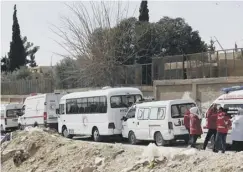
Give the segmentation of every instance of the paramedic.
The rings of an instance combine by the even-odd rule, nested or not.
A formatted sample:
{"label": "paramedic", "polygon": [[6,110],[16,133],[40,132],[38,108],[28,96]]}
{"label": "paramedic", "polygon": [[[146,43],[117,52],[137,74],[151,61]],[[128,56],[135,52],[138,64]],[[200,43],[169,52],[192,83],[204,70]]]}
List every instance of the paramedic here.
{"label": "paramedic", "polygon": [[190,109],[190,127],[191,143],[191,147],[195,148],[195,145],[198,138],[199,137],[201,136],[202,132],[201,124],[200,119],[200,115],[198,107],[193,107],[191,108]]}
{"label": "paramedic", "polygon": [[204,142],[203,149],[205,150],[207,146],[208,142],[211,138],[213,135],[214,137],[214,142],[215,140],[217,131],[216,129],[217,113],[217,108],[215,103],[212,107],[212,108],[209,109],[206,115],[207,120],[207,124],[206,126],[208,130],[207,135]]}
{"label": "paramedic", "polygon": [[238,152],[243,151],[243,109],[239,110],[237,115],[235,115],[235,116],[232,120],[232,131],[231,133],[232,143],[233,141],[232,146],[233,150],[236,150]]}
{"label": "paramedic", "polygon": [[221,147],[222,154],[223,153],[224,153],[226,149],[226,139],[228,131],[231,127],[231,123],[230,118],[226,113],[224,109],[221,107],[220,106],[219,111],[217,118],[217,123],[216,121],[217,127],[217,132],[216,136],[215,143],[213,151],[216,152],[218,152]]}

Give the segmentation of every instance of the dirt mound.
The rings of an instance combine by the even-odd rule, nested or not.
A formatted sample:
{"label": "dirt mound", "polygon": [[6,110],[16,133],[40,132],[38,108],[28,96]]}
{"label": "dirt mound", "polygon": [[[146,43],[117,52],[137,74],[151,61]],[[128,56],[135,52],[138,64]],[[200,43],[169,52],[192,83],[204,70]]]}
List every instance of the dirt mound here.
{"label": "dirt mound", "polygon": [[2,171],[11,172],[78,172],[130,172],[134,171],[145,172],[153,171],[176,172],[180,171],[181,172],[198,171],[203,172],[218,171],[222,172],[231,171],[237,172],[243,171],[243,153],[235,153],[217,154],[207,151],[199,151],[195,149],[178,149],[174,148],[158,147],[152,144],[146,147],[117,144],[94,143],[77,140],[70,140],[62,137],[55,133],[36,128],[14,133],[12,141],[1,144],[1,155]]}

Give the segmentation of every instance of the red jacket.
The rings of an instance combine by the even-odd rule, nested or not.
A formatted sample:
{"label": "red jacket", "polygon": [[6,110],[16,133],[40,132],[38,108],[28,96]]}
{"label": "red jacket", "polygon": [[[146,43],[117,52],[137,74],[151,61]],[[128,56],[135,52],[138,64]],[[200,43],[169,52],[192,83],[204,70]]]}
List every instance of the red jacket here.
{"label": "red jacket", "polygon": [[190,115],[190,134],[193,135],[201,135],[203,132],[202,131],[200,119],[199,120],[198,116],[191,114]]}
{"label": "red jacket", "polygon": [[227,116],[225,112],[221,112],[218,114],[217,121],[217,131],[221,133],[228,133],[228,131],[232,124],[231,125],[230,117]]}
{"label": "red jacket", "polygon": [[184,124],[187,129],[191,128],[190,127],[190,111],[188,110],[187,109],[184,115]]}
{"label": "red jacket", "polygon": [[210,109],[207,113],[206,116],[207,120],[207,124],[206,125],[207,129],[216,129],[217,127],[216,123],[218,114],[214,112]]}

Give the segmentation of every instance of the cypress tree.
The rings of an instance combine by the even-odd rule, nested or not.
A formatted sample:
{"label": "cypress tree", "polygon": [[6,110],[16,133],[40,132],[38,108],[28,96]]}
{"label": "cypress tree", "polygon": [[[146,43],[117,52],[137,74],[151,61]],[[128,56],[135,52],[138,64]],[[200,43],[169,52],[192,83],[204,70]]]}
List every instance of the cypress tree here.
{"label": "cypress tree", "polygon": [[26,56],[24,47],[22,39],[21,40],[20,28],[17,17],[17,13],[16,4],[14,7],[13,19],[12,34],[12,41],[10,44],[9,61],[10,65],[9,67],[10,71],[14,71],[16,69],[21,67],[19,66],[25,66],[26,64]]}
{"label": "cypress tree", "polygon": [[148,23],[149,19],[149,12],[147,4],[148,3],[147,0],[143,1],[142,1],[140,5],[139,14],[139,21],[143,21],[141,22],[147,21]]}

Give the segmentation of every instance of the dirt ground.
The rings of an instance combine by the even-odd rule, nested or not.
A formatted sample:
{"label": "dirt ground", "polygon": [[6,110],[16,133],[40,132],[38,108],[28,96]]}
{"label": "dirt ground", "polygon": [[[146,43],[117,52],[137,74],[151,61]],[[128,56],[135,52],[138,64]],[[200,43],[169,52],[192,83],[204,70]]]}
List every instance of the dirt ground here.
{"label": "dirt ground", "polygon": [[158,147],[153,144],[149,144],[147,147],[117,144],[97,143],[66,139],[48,130],[43,132],[43,129],[33,128],[26,131],[18,131],[13,134],[13,138],[11,141],[1,144],[1,163],[3,172],[130,172],[134,171],[145,172],[153,172],[157,171],[164,172],[197,172],[243,172],[243,152],[238,153],[228,152],[224,154],[218,153],[218,154],[208,151],[199,151],[195,149],[183,148]]}

